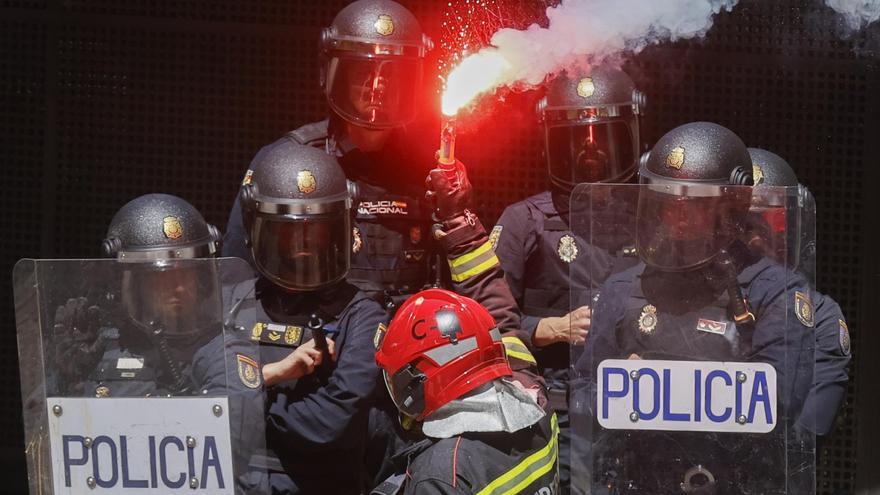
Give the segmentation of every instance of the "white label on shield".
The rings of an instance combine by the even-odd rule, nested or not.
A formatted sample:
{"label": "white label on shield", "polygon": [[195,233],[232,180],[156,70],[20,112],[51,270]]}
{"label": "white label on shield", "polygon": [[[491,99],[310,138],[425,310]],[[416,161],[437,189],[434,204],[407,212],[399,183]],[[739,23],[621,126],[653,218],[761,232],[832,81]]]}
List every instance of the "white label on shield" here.
{"label": "white label on shield", "polygon": [[685,431],[752,433],[766,433],[773,430],[777,420],[777,378],[775,369],[766,363],[640,360],[605,360],[599,366],[597,376],[597,402],[596,409],[600,426],[610,429]]}
{"label": "white label on shield", "polygon": [[[187,493],[234,494],[235,481],[232,465],[232,449],[227,398],[51,398],[47,399],[54,494],[118,494],[127,493],[154,494]],[[225,412],[217,417],[213,411],[216,404]],[[53,406],[61,406],[62,414],[53,414]],[[94,487],[90,487],[89,477],[94,478]]]}

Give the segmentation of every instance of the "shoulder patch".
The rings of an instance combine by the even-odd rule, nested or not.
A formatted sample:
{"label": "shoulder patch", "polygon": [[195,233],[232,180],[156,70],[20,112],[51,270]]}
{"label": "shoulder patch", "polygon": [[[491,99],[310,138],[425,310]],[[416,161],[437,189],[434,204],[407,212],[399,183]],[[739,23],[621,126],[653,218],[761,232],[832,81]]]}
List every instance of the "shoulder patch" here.
{"label": "shoulder patch", "polygon": [[489,236],[489,241],[491,244],[493,249],[496,249],[498,240],[503,229],[503,225],[497,225],[493,227],[493,228]]}
{"label": "shoulder patch", "polygon": [[814,317],[812,304],[808,295],[799,291],[795,291],[795,312],[801,323],[810,328],[814,327]]}
{"label": "shoulder patch", "polygon": [[851,351],[851,341],[847,325],[845,321],[839,318],[839,344],[841,352],[846,356],[850,355]]}
{"label": "shoulder patch", "polygon": [[242,354],[236,354],[237,368],[239,377],[242,383],[247,387],[253,389],[259,388],[262,384],[260,367],[258,363],[252,359]]}
{"label": "shoulder patch", "polygon": [[374,345],[374,348],[378,351],[384,339],[385,334],[387,330],[387,326],[383,323],[380,323],[377,328],[375,332],[373,341]]}
{"label": "shoulder patch", "polygon": [[568,234],[564,234],[560,239],[557,246],[557,253],[560,259],[561,260],[566,263],[570,263],[576,259],[579,253],[578,247],[574,237]]}

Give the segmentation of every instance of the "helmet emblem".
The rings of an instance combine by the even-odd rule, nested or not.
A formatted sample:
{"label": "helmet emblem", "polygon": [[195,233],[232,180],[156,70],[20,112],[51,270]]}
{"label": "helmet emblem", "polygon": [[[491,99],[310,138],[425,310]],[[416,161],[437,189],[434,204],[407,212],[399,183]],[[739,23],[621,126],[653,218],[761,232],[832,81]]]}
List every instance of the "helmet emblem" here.
{"label": "helmet emblem", "polygon": [[583,98],[589,98],[594,94],[595,90],[595,86],[593,82],[592,78],[588,77],[580,80],[577,87],[577,94]]}
{"label": "helmet emblem", "polygon": [[763,183],[765,178],[762,168],[757,164],[753,162],[753,181],[755,186],[759,185]]}
{"label": "helmet emblem", "polygon": [[352,251],[355,255],[362,249],[363,243],[361,233],[358,227],[354,227],[352,231]]}
{"label": "helmet emblem", "polygon": [[567,234],[560,238],[557,248],[557,254],[562,261],[566,263],[570,263],[577,258],[579,251],[575,240],[571,235]]}
{"label": "helmet emblem", "polygon": [[166,216],[163,220],[163,231],[166,238],[171,239],[176,239],[180,238],[183,234],[183,230],[178,218],[174,216]]}
{"label": "helmet emblem", "polygon": [[436,312],[437,329],[441,336],[449,340],[451,344],[456,344],[458,341],[458,336],[462,331],[461,324],[455,311],[450,309],[442,309]]}
{"label": "helmet emblem", "polygon": [[640,315],[638,325],[639,325],[639,329],[643,334],[650,335],[654,333],[658,320],[656,312],[657,311],[655,306],[649,304],[644,306]]}
{"label": "helmet emblem", "polygon": [[315,191],[317,184],[316,179],[312,172],[308,170],[303,170],[298,172],[297,179],[297,185],[300,192],[304,194],[309,194]]}
{"label": "helmet emblem", "polygon": [[377,33],[383,36],[387,36],[391,35],[394,31],[394,24],[392,18],[388,15],[383,14],[379,16],[374,25]]}
{"label": "helmet emblem", "polygon": [[242,186],[246,186],[251,184],[252,182],[253,170],[247,170],[242,182]]}
{"label": "helmet emblem", "polygon": [[674,148],[668,155],[666,159],[666,165],[671,168],[678,170],[682,168],[684,161],[684,157],[685,149],[679,146]]}

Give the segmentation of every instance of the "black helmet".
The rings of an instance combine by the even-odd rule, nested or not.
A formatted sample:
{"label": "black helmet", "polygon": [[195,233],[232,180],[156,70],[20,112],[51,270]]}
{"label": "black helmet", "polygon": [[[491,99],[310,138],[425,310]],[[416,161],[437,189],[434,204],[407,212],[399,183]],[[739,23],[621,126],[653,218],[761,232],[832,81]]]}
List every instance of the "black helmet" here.
{"label": "black helmet", "polygon": [[696,122],[677,127],[660,138],[653,149],[641,158],[640,182],[647,185],[640,196],[638,210],[637,247],[639,255],[646,264],[666,271],[683,271],[703,266],[733,241],[740,232],[749,208],[751,189],[734,186],[752,185],[751,161],[747,150],[741,139],[731,131],[719,125],[706,122]]}
{"label": "black helmet", "polygon": [[248,234],[248,240],[257,269],[272,282],[290,290],[312,290],[340,280],[347,274],[350,262],[351,238],[351,200],[350,187],[341,168],[335,158],[315,148],[286,141],[256,156],[242,183],[241,194],[244,221]]}
{"label": "black helmet", "polygon": [[124,205],[113,217],[102,245],[104,254],[123,262],[121,286],[121,301],[125,311],[137,325],[138,329],[153,332],[160,328],[174,352],[191,353],[198,342],[216,333],[217,328],[209,326],[215,323],[220,311],[214,263],[194,262],[193,258],[214,257],[217,252],[220,234],[217,228],[207,223],[199,212],[185,200],[168,194],[149,194],[137,198]]}
{"label": "black helmet", "polygon": [[166,194],[147,194],[131,201],[122,207],[113,217],[102,245],[104,255],[126,261],[154,261],[185,258],[201,258],[214,256],[218,252],[219,230],[214,226],[206,222],[201,214],[191,204],[180,198]]}
{"label": "black helmet", "polygon": [[625,182],[636,173],[639,148],[639,117],[645,104],[645,96],[636,89],[633,80],[620,69],[609,66],[597,66],[586,72],[565,72],[552,82],[545,97],[538,103],[538,114],[544,125],[546,158],[550,180],[555,187],[569,193],[576,184],[584,182]]}
{"label": "black helmet", "polygon": [[751,206],[752,234],[760,234],[760,241],[764,254],[770,254],[794,270],[800,269],[812,277],[815,273],[815,201],[809,190],[799,182],[795,172],[785,159],[776,154],[766,150],[757,148],[747,148],[752,161],[755,187]]}
{"label": "black helmet", "polygon": [[418,105],[417,100],[422,81],[424,56],[434,46],[412,13],[401,5],[391,0],[357,0],[339,12],[332,23],[322,34],[322,84],[330,107],[341,117],[356,125],[372,128],[394,128],[407,124],[415,118]]}

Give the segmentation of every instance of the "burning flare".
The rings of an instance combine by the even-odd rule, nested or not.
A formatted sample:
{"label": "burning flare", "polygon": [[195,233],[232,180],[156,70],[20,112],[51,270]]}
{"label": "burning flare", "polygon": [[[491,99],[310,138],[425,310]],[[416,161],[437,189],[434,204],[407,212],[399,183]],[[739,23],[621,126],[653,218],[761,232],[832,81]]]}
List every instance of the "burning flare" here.
{"label": "burning flare", "polygon": [[461,109],[482,93],[493,90],[507,80],[507,74],[512,68],[512,64],[495,49],[485,49],[465,58],[448,76],[442,98],[442,113],[447,116],[454,116]]}

